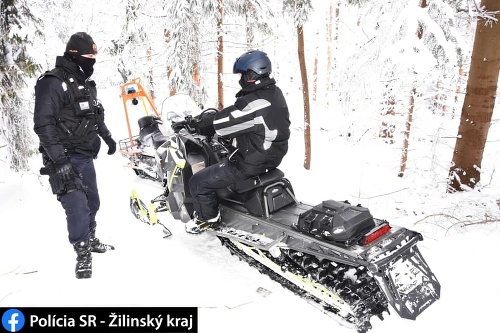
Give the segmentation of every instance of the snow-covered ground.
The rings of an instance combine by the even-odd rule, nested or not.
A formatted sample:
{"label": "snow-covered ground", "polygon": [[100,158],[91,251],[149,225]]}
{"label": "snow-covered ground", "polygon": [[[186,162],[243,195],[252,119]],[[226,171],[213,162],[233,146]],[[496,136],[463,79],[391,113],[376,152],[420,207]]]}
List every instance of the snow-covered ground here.
{"label": "snow-covered ground", "polygon": [[[124,167],[126,160],[118,154],[108,157],[104,148],[96,162],[101,198],[101,209],[98,214],[98,235],[102,241],[115,245],[116,251],[104,254],[94,254],[92,279],[78,281],[74,276],[75,255],[67,239],[65,216],[60,205],[50,191],[47,178],[36,174],[41,162],[34,157],[32,172],[14,173],[4,170],[0,176],[0,307],[43,306],[199,306],[199,333],[215,332],[352,332],[300,298],[230,254],[215,238],[207,234],[191,235],[184,232],[183,223],[174,220],[166,213],[160,213],[160,219],[174,234],[164,240],[161,225],[149,226],[134,218],[129,209],[129,195],[134,188],[145,201],[161,193],[161,185],[136,177],[132,171]],[[499,153],[498,141],[491,143],[485,155],[492,181],[483,191],[448,195],[442,191],[441,176],[410,168],[408,177],[398,178],[394,160],[398,155],[393,148],[373,140],[359,144],[318,126],[313,127],[313,160],[311,171],[303,170],[303,141],[299,114],[295,116],[289,152],[281,166],[292,183],[298,199],[305,202],[316,203],[326,199],[345,200],[370,208],[374,216],[421,232],[425,238],[418,247],[442,285],[441,298],[414,321],[400,319],[394,311],[382,321],[374,317],[372,332],[399,333],[455,331],[460,332],[497,332],[498,326],[496,299],[500,299],[500,285],[497,280],[500,269],[496,257],[500,250],[499,209],[494,198],[500,198],[499,181],[494,172],[495,160],[490,157]],[[116,140],[127,137],[118,87],[100,92],[107,111],[107,121]],[[448,152],[430,151],[427,143],[412,142],[412,152],[447,164],[452,156]],[[463,223],[487,217],[498,221],[465,227]]]}

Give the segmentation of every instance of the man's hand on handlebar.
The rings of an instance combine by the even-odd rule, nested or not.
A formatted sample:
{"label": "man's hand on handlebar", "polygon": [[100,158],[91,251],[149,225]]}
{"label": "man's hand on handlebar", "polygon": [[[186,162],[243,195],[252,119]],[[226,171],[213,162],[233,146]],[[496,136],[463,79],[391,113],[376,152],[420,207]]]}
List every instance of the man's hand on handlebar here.
{"label": "man's hand on handlebar", "polygon": [[204,111],[198,116],[198,120],[196,126],[197,133],[210,137],[214,135],[215,134],[215,130],[213,124],[216,112],[210,112],[215,109],[208,109]]}
{"label": "man's hand on handlebar", "polygon": [[213,123],[217,109],[210,108],[205,110],[198,115],[193,117],[194,116],[189,115],[184,118],[184,120],[177,122],[172,122],[171,128],[176,132],[184,128],[191,133],[197,133],[209,137],[213,136],[216,133],[213,127]]}

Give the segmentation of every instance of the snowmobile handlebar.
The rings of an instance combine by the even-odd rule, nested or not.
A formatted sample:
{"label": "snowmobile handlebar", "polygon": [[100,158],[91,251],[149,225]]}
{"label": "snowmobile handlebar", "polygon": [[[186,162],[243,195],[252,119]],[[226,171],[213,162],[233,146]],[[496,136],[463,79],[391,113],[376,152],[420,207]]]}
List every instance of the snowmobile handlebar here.
{"label": "snowmobile handlebar", "polygon": [[176,122],[172,122],[171,128],[175,131],[173,132],[178,132],[180,129],[185,128],[189,130],[189,132],[193,132],[195,130],[196,122],[197,124],[195,117],[189,115],[184,118],[184,120]]}
{"label": "snowmobile handlebar", "polygon": [[190,133],[194,133],[199,132],[199,126],[206,114],[211,114],[217,112],[217,110],[213,108],[208,108],[210,109],[203,110],[200,114],[195,116],[189,115],[185,116],[184,120],[183,120],[176,122],[172,122],[171,128],[176,132],[177,132],[183,128],[184,128],[190,132]]}

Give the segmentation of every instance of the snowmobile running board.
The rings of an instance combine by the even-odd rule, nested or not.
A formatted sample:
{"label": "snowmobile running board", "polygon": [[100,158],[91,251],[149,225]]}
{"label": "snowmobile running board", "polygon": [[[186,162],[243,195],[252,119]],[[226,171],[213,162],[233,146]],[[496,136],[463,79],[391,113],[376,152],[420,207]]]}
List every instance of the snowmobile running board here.
{"label": "snowmobile running board", "polygon": [[261,218],[248,214],[243,215],[241,211],[221,204],[222,229],[210,232],[217,236],[261,250],[272,252],[274,248],[282,248],[291,249],[312,255],[321,260],[325,259],[355,267],[364,266],[368,268],[382,290],[384,290],[390,304],[402,318],[413,320],[429,306],[440,297],[440,284],[428,266],[417,248],[416,243],[422,239],[421,234],[401,227],[393,226],[388,233],[367,246],[355,245],[347,246],[322,241],[293,229],[292,225],[297,222],[299,214],[313,207],[307,204],[302,203],[284,208],[273,214],[272,218]]}

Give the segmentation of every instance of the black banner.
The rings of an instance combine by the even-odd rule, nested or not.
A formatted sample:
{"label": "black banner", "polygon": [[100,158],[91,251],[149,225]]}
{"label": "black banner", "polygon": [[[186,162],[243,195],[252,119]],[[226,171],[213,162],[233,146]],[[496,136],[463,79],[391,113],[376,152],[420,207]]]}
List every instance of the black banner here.
{"label": "black banner", "polygon": [[15,308],[0,308],[0,314],[2,318],[2,324],[0,332],[24,332],[28,333],[45,332],[94,332],[147,333],[158,332],[173,333],[198,332],[198,309],[194,307],[79,307],[17,307]]}

